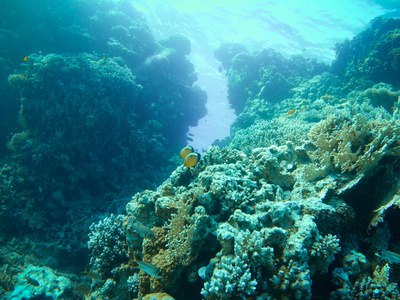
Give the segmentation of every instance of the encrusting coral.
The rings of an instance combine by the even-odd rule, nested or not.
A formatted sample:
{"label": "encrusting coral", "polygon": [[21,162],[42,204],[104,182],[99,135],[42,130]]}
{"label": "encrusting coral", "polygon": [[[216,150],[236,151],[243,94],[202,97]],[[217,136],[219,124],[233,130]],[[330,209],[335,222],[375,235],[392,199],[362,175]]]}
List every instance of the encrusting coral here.
{"label": "encrusting coral", "polygon": [[65,277],[54,274],[54,271],[47,267],[39,267],[31,265],[27,265],[22,272],[18,273],[14,290],[11,294],[9,299],[21,300],[26,299],[37,299],[41,297],[55,299],[64,299],[72,297],[72,284],[71,280]]}

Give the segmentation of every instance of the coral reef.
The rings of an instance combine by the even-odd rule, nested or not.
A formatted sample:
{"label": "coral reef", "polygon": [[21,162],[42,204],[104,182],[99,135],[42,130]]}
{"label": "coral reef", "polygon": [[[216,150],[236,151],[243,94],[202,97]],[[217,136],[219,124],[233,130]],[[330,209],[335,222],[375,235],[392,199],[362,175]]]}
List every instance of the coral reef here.
{"label": "coral reef", "polygon": [[341,278],[342,288],[332,294],[331,299],[355,299],[359,300],[364,299],[400,299],[400,295],[397,283],[388,281],[390,277],[389,275],[390,267],[388,263],[382,266],[377,265],[373,273],[373,277],[367,276],[361,276],[351,287],[351,283],[347,277]]}
{"label": "coral reef", "polygon": [[167,48],[175,49],[178,53],[184,56],[185,55],[189,55],[191,52],[191,47],[190,40],[186,37],[183,35],[179,34],[175,34],[166,39],[158,41],[163,46]]}
{"label": "coral reef", "polygon": [[223,43],[215,50],[214,55],[217,60],[221,62],[224,69],[227,70],[230,68],[232,59],[238,54],[243,52],[247,53],[248,52],[245,46],[241,44],[237,43]]}
{"label": "coral reef", "polygon": [[[2,226],[15,226],[17,230],[24,230],[25,224],[34,229],[48,228],[50,223],[54,225],[62,225],[81,218],[85,210],[96,208],[96,200],[101,194],[112,193],[122,190],[120,184],[126,184],[135,174],[130,171],[130,167],[144,163],[140,160],[141,152],[148,146],[140,147],[139,140],[153,140],[147,145],[151,148],[166,142],[164,138],[156,134],[152,137],[142,134],[132,125],[136,122],[131,113],[136,110],[135,99],[140,91],[130,70],[121,66],[113,59],[104,60],[92,55],[62,56],[53,54],[45,56],[33,56],[24,77],[9,76],[10,85],[17,85],[22,95],[20,117],[22,131],[13,135],[8,145],[13,154],[12,158],[2,171],[4,187],[14,191],[3,199],[2,219],[9,224],[2,222]],[[70,212],[71,207],[78,208],[81,203],[87,208]]]}
{"label": "coral reef", "polygon": [[[328,70],[327,66],[314,60],[308,59],[301,56],[294,56],[288,59],[271,49],[265,49],[261,51],[250,54],[246,51],[244,46],[240,47],[236,45],[222,44],[220,48],[216,50],[216,57],[221,60],[225,68],[229,66],[227,70],[229,92],[228,97],[230,104],[237,114],[241,113],[247,105],[248,101],[257,99],[262,102],[269,103],[277,103],[288,97],[290,89],[298,85],[303,79],[309,79],[314,76]],[[232,56],[229,65],[226,61]]]}
{"label": "coral reef", "polygon": [[[156,188],[177,165],[171,158],[178,147],[186,143],[189,126],[195,126],[200,118],[206,114],[207,93],[193,84],[197,79],[194,66],[186,56],[190,53],[190,40],[181,35],[156,42],[144,17],[127,1],[92,3],[85,1],[62,3],[36,4],[53,12],[37,8],[18,0],[7,5],[2,12],[1,40],[10,46],[0,50],[0,89],[2,96],[0,103],[0,206],[0,240],[29,237],[35,255],[42,256],[43,264],[50,264],[52,268],[76,268],[74,272],[80,272],[85,264],[82,259],[87,253],[87,236],[90,224],[111,213],[120,213],[128,200],[127,196],[145,188]],[[4,14],[8,10],[15,14]]]}
{"label": "coral reef", "polygon": [[[230,299],[234,297],[243,298],[252,295],[266,295],[284,297],[311,298],[311,275],[317,272],[325,273],[340,248],[337,237],[347,225],[342,224],[329,233],[327,227],[318,224],[344,218],[350,208],[343,205],[341,210],[322,202],[326,193],[314,191],[304,197],[302,184],[296,185],[297,171],[284,167],[298,160],[295,150],[285,145],[280,147],[257,148],[249,155],[234,150],[211,148],[197,165],[189,170],[180,166],[156,192],[148,191],[135,195],[127,207],[128,215],[138,220],[154,224],[155,239],[149,240],[145,239],[142,244],[130,243],[127,248],[132,252],[142,252],[143,260],[160,268],[162,280],[143,275],[139,283],[139,295],[165,290],[172,295],[178,293],[177,288],[187,282],[196,283],[199,279],[189,280],[189,268],[194,265],[204,282],[201,293],[205,299]],[[132,232],[127,231],[127,240],[135,240]],[[182,295],[191,291],[178,290]],[[322,236],[318,226],[325,231]]]}
{"label": "coral reef", "polygon": [[[153,191],[148,190],[135,195],[127,205],[127,218],[132,218],[152,228],[155,239],[141,239],[134,231],[125,228],[128,253],[137,253],[141,259],[159,269],[162,277],[158,278],[140,272],[138,281],[132,281],[138,289],[138,297],[165,290],[176,299],[244,299],[253,297],[261,299],[369,299],[374,298],[399,299],[399,291],[396,282],[399,272],[377,258],[376,253],[381,250],[399,252],[398,227],[395,222],[398,211],[400,149],[399,138],[399,93],[394,86],[384,83],[375,83],[364,78],[350,80],[350,85],[343,79],[325,71],[329,69],[323,65],[314,65],[305,59],[298,59],[298,65],[310,72],[300,78],[295,67],[288,71],[297,58],[285,59],[268,50],[251,55],[239,47],[236,54],[232,45],[225,45],[217,51],[227,71],[231,104],[240,114],[232,128],[231,143],[225,148],[212,147],[205,154],[200,162],[191,168],[178,167],[165,182]],[[121,277],[134,276],[135,271],[125,267],[130,263],[122,263],[110,277],[119,286]],[[280,95],[268,92],[269,87]],[[283,90],[273,88],[277,83]]]}
{"label": "coral reef", "polygon": [[336,59],[332,62],[331,69],[334,74],[339,74],[347,79],[352,79],[353,85],[363,80],[371,80],[376,83],[383,82],[390,84],[398,88],[400,84],[399,77],[400,67],[399,69],[400,49],[400,19],[387,19],[382,17],[378,17],[371,22],[370,27],[356,36],[351,41],[347,40],[342,43],[336,44]]}
{"label": "coral reef", "polygon": [[[29,3],[19,13],[27,18],[26,26],[16,26],[14,34],[4,21],[0,39],[11,46],[0,50],[0,89],[0,142],[8,140],[7,147],[0,148],[0,243],[1,274],[0,279],[0,297],[7,299],[41,298],[64,299],[206,299],[400,299],[398,285],[399,271],[389,266],[397,261],[379,253],[390,253],[395,259],[400,252],[398,217],[400,183],[399,20],[376,18],[367,30],[337,46],[337,59],[329,66],[302,56],[285,57],[271,49],[250,53],[243,44],[224,43],[214,52],[228,76],[229,100],[238,115],[232,127],[229,145],[223,148],[211,147],[197,164],[189,168],[169,160],[187,140],[186,133],[206,112],[207,94],[193,83],[198,79],[194,66],[187,57],[191,52],[191,41],[180,33],[156,42],[144,17],[127,1],[106,1],[90,5],[85,0],[68,5],[52,3],[48,6],[60,17],[82,9],[81,20],[45,18],[41,37],[33,42],[28,26],[41,15],[32,18]],[[27,45],[23,52],[12,51],[24,38]],[[18,13],[19,0],[8,6]]]}

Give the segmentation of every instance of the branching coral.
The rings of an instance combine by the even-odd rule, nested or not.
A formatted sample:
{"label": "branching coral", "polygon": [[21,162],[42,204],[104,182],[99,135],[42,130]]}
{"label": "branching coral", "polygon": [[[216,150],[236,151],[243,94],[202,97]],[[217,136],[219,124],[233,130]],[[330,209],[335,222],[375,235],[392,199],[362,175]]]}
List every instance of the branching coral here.
{"label": "branching coral", "polygon": [[254,230],[251,234],[249,230],[245,231],[239,231],[235,236],[234,251],[235,255],[245,262],[253,267],[258,267],[262,265],[268,267],[273,270],[274,266],[274,250],[271,246],[266,246],[266,242],[265,239],[269,234],[270,229],[265,228],[260,231]]}
{"label": "branching coral", "polygon": [[389,264],[386,264],[382,267],[377,265],[374,272],[372,277],[368,276],[362,276],[353,284],[349,281],[343,281],[343,287],[336,291],[331,294],[331,299],[342,299],[349,300],[354,299],[358,300],[377,299],[383,299],[387,300],[394,299],[400,299],[400,295],[397,283],[393,282],[390,282],[390,278],[389,274],[390,268]]}
{"label": "branching coral", "polygon": [[352,119],[348,119],[340,117],[330,117],[325,120],[318,123],[311,128],[309,133],[309,137],[312,143],[317,147],[316,151],[312,152],[311,156],[320,163],[321,167],[327,170],[337,169],[343,173],[347,172],[350,173],[363,174],[374,168],[386,156],[400,156],[400,145],[399,141],[400,133],[400,123],[397,118],[368,120],[361,115],[356,115]]}
{"label": "branching coral", "polygon": [[397,287],[397,283],[391,282],[389,280],[390,276],[389,275],[390,267],[388,263],[382,267],[378,265],[375,270],[373,274],[373,278],[367,277],[356,283],[354,288],[352,292],[354,295],[354,299],[364,299],[377,298],[379,297],[385,299],[399,299],[400,295]]}
{"label": "branching coral", "polygon": [[121,263],[128,260],[128,247],[126,243],[126,236],[122,227],[125,217],[120,215],[118,216],[112,215],[100,221],[96,224],[92,224],[90,227],[91,232],[89,236],[88,246],[91,253],[90,265],[91,263],[93,270],[106,279],[110,274],[112,269]]}
{"label": "branching coral", "polygon": [[342,249],[339,245],[339,239],[333,235],[329,234],[325,236],[317,238],[311,247],[310,253],[311,257],[315,257],[317,261],[315,264],[315,268],[319,270],[322,274],[328,272],[328,267],[334,260],[334,255]]}
{"label": "branching coral", "polygon": [[214,265],[214,270],[210,282],[206,282],[202,290],[202,294],[207,300],[228,299],[232,299],[232,297],[237,297],[242,298],[246,295],[253,295],[255,292],[257,284],[256,280],[252,278],[250,271],[249,266],[243,262],[240,258],[233,255],[226,255],[228,256],[223,256],[219,259],[215,259],[211,264]]}
{"label": "branching coral", "polygon": [[290,260],[287,265],[283,265],[279,270],[277,274],[273,276],[271,280],[274,286],[274,288],[281,291],[280,299],[286,300],[293,299],[311,299],[311,283],[310,272],[306,263],[300,264],[296,261]]}

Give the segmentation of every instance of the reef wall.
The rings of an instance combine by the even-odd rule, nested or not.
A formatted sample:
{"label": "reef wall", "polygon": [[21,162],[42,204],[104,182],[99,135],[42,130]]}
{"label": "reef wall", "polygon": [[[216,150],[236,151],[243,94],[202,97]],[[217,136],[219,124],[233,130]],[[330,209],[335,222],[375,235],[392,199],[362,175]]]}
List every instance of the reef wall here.
{"label": "reef wall", "polygon": [[[197,80],[194,66],[187,57],[191,51],[190,39],[182,35],[175,35],[160,41],[155,40],[145,19],[128,1],[69,1],[57,2],[42,0],[34,4],[23,1],[7,2],[1,12],[0,39],[5,46],[0,49],[0,187],[0,238],[3,263],[12,266],[7,254],[25,252],[34,256],[40,263],[55,269],[80,273],[87,264],[87,239],[90,223],[103,218],[105,214],[122,212],[130,194],[146,188],[154,188],[165,180],[178,164],[173,158],[180,147],[186,145],[189,126],[194,126],[206,113],[207,94],[193,83]],[[8,268],[4,282],[0,280],[1,295],[13,285],[20,268]]]}
{"label": "reef wall", "polygon": [[355,84],[360,85],[361,80],[370,80],[377,83],[384,82],[398,88],[400,85],[400,54],[399,50],[400,44],[400,19],[387,19],[379,17],[371,21],[370,27],[352,39],[351,41],[347,40],[342,43],[337,44],[335,50],[337,54],[336,59],[332,62],[331,69],[332,73],[343,76],[350,84],[354,81]]}

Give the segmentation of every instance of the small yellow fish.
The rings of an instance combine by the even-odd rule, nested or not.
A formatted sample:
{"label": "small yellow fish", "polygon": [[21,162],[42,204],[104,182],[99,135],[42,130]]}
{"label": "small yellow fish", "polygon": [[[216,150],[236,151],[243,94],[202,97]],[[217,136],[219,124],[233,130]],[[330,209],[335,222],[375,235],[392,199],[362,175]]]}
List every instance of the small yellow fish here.
{"label": "small yellow fish", "polygon": [[324,96],[325,100],[329,99],[328,98],[328,96],[327,92]]}
{"label": "small yellow fish", "polygon": [[293,110],[289,110],[288,113],[288,115],[291,115],[295,113],[297,111]]}
{"label": "small yellow fish", "polygon": [[29,60],[28,56],[25,56],[24,59],[24,61],[28,61]]}
{"label": "small yellow fish", "polygon": [[148,263],[142,261],[134,260],[132,261],[137,264],[140,270],[144,271],[145,272],[149,275],[154,277],[157,279],[162,279],[161,272],[157,267]]}
{"label": "small yellow fish", "polygon": [[189,168],[190,167],[191,167],[198,163],[201,157],[201,155],[200,154],[196,152],[193,152],[189,154],[185,157],[184,164],[184,166]]}
{"label": "small yellow fish", "polygon": [[187,155],[193,152],[194,150],[192,146],[186,146],[188,147],[184,147],[181,151],[180,154],[180,158],[181,158],[185,159]]}
{"label": "small yellow fish", "polygon": [[103,59],[106,59],[108,57],[106,56],[102,56]]}

